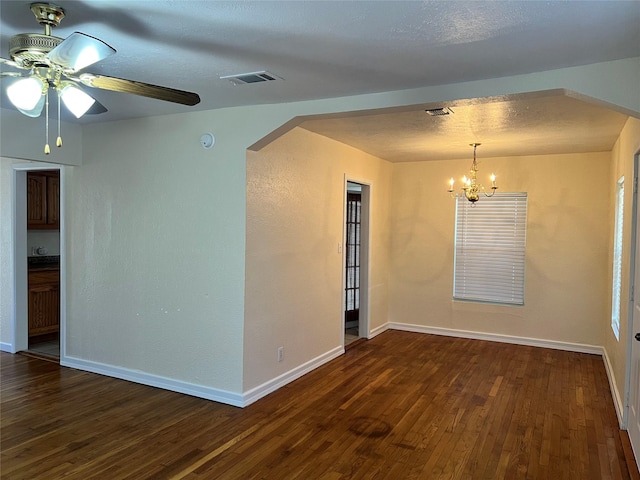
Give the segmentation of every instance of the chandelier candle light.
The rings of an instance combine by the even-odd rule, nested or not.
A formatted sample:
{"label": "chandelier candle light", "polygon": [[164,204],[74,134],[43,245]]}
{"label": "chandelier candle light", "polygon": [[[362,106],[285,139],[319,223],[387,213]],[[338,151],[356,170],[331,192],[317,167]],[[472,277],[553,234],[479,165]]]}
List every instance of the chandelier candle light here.
{"label": "chandelier candle light", "polygon": [[[473,160],[470,172],[470,176],[468,179],[465,175],[462,179],[463,186],[462,187],[466,198],[473,204],[479,200],[479,193],[482,192],[487,197],[492,197],[498,187],[496,185],[496,176],[492,173],[490,178],[492,183],[491,187],[491,193],[486,193],[484,186],[477,183],[477,172],[478,170],[476,156],[476,152],[477,146],[482,145],[479,143],[474,143],[469,145],[474,147]],[[453,177],[449,181],[449,192],[452,198],[454,197],[454,181]]]}

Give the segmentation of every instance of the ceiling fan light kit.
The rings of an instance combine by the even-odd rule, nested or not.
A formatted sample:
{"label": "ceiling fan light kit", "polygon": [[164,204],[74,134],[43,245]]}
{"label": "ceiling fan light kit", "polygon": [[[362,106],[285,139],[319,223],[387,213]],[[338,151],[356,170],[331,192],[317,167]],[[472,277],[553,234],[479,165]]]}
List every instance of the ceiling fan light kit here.
{"label": "ceiling fan light kit", "polygon": [[66,108],[78,119],[87,113],[102,113],[108,110],[83,90],[80,85],[88,87],[118,92],[122,92],[190,106],[200,103],[200,97],[195,93],[119,78],[93,74],[79,71],[116,53],[116,50],[101,40],[79,32],[74,32],[65,39],[59,38],[51,35],[51,28],[58,26],[66,14],[62,7],[47,3],[34,3],[29,6],[39,24],[44,27],[44,34],[28,33],[15,35],[10,40],[9,52],[11,59],[0,58],[0,65],[28,71],[24,73],[1,71],[0,77],[20,77],[8,85],[6,89],[10,102],[23,114],[32,117],[39,117],[44,107],[45,111],[46,135],[45,154],[49,154],[48,131],[49,89],[53,89],[58,95],[58,138],[56,143],[59,148],[62,144],[60,133],[60,102],[64,103]]}
{"label": "ceiling fan light kit", "polygon": [[59,96],[67,108],[78,118],[82,117],[93,105],[96,102],[94,98],[87,94],[71,82],[63,82],[60,87],[59,92]]}
{"label": "ceiling fan light kit", "polygon": [[15,107],[21,110],[32,111],[41,100],[44,86],[42,80],[34,76],[32,77],[22,78],[13,82],[6,89],[8,97]]}

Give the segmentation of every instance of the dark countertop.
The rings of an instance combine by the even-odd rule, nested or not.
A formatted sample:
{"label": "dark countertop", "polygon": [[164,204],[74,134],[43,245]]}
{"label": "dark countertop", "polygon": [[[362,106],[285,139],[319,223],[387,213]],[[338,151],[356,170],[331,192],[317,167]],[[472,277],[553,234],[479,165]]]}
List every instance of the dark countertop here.
{"label": "dark countertop", "polygon": [[34,256],[32,257],[28,257],[28,269],[32,270],[59,269],[60,261],[60,256]]}

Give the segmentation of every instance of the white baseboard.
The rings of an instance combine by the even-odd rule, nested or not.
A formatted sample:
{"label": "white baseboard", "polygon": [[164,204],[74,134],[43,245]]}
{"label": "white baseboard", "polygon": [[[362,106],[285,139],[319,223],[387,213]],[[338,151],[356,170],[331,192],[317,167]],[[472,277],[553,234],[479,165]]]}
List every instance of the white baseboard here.
{"label": "white baseboard", "polygon": [[506,335],[443,328],[439,327],[430,327],[419,325],[389,322],[389,329],[446,336],[474,339],[540,347],[583,353],[602,355],[604,349],[600,346],[563,342],[558,341]]}
{"label": "white baseboard", "polygon": [[344,347],[339,346],[289,371],[252,389],[245,392],[242,396],[242,406],[247,406],[262,398],[289,383],[345,353]]}
{"label": "white baseboard", "polygon": [[320,366],[336,358],[344,353],[344,348],[340,346],[301,365],[261,385],[242,394],[222,390],[172,379],[139,371],[81,359],[73,357],[61,357],[60,365],[116,378],[189,395],[239,407],[245,407]]}
{"label": "white baseboard", "polygon": [[245,406],[241,394],[172,379],[139,371],[129,369],[67,356],[68,357],[61,357],[60,365],[77,369],[91,372],[163,389],[177,392],[226,404],[239,407]]}
{"label": "white baseboard", "polygon": [[4,342],[0,342],[0,351],[11,353],[15,353],[14,349],[12,344]]}
{"label": "white baseboard", "polygon": [[[344,348],[339,346],[287,372],[241,394],[172,379],[147,373],[67,356],[61,357],[61,365],[181,393],[239,407],[245,407],[343,354]],[[623,403],[616,386],[615,378],[606,350],[599,346],[530,338],[443,328],[393,322],[389,322],[372,330],[368,338],[371,339],[387,330],[396,330],[499,342],[547,348],[584,353],[602,355],[617,415],[621,426],[623,417]],[[0,350],[12,353],[12,344],[0,342]]]}
{"label": "white baseboard", "polygon": [[366,338],[371,339],[389,329],[389,323],[386,323],[382,325],[371,330],[369,336]]}
{"label": "white baseboard", "polygon": [[618,390],[612,366],[607,352],[605,348],[603,348],[603,359],[605,367],[616,412],[619,423],[621,429],[626,429],[624,414],[624,405]]}

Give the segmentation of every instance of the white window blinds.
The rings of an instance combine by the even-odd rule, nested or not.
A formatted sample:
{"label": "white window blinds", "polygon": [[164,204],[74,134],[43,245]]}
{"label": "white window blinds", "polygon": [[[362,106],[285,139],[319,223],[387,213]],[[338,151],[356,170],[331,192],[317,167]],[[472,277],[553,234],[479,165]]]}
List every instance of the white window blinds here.
{"label": "white window blinds", "polygon": [[614,239],[613,262],[612,317],[611,325],[617,340],[619,340],[621,291],[622,285],[622,254],[624,197],[624,177],[621,177],[617,183]]}
{"label": "white window blinds", "polygon": [[524,288],[527,198],[527,193],[497,193],[492,197],[482,197],[474,205],[462,195],[457,197],[456,206],[455,257],[454,266],[454,299],[518,305],[524,305]]}

